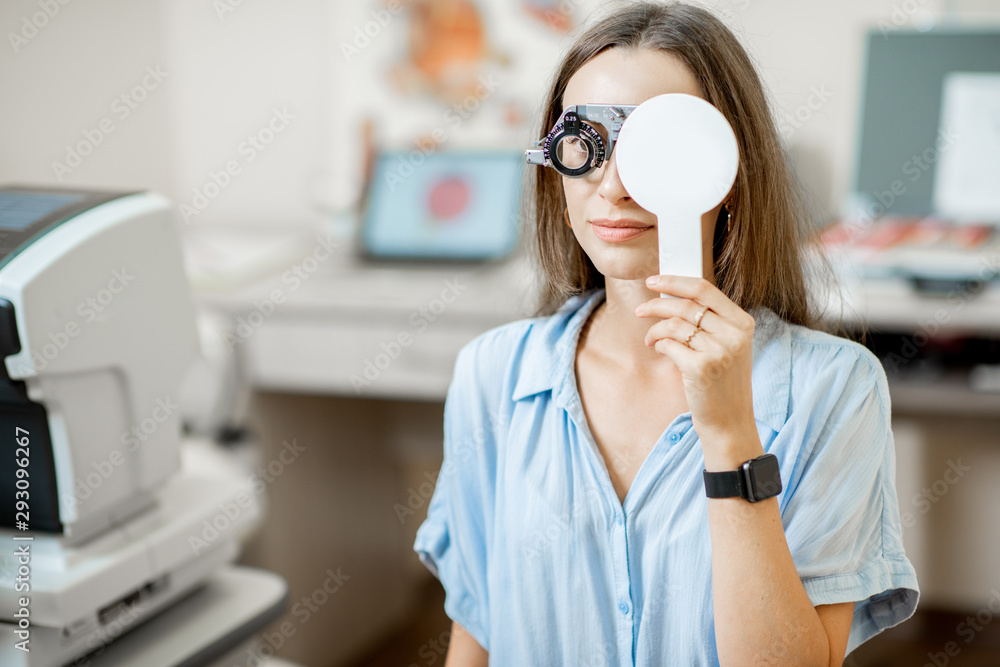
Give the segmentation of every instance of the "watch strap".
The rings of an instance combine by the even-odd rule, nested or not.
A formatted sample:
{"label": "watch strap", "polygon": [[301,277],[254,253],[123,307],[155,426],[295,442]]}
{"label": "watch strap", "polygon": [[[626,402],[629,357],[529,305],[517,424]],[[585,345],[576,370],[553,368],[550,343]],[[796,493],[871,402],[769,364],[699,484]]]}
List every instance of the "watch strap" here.
{"label": "watch strap", "polygon": [[714,498],[746,497],[743,473],[742,469],[715,472],[703,471],[706,493],[707,497]]}

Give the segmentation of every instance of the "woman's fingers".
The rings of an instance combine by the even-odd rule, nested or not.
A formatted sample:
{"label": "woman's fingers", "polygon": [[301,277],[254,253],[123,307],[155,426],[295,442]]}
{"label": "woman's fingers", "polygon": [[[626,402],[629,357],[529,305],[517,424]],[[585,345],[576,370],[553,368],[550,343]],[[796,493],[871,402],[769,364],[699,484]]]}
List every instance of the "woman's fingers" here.
{"label": "woman's fingers", "polygon": [[[705,322],[713,312],[717,316],[716,321],[726,321],[738,328],[752,328],[755,323],[753,317],[734,303],[714,285],[704,278],[672,275],[658,275],[647,278],[646,285],[652,290],[691,300],[699,304],[698,309],[707,305],[710,310],[706,312],[701,324],[703,329],[710,330]],[[657,306],[647,301],[647,309],[654,308],[662,312],[663,305]],[[668,302],[672,299],[656,298],[661,302]],[[692,323],[697,311],[696,309],[691,318]]]}
{"label": "woman's fingers", "polygon": [[637,314],[641,317],[647,317],[654,316],[662,319],[677,318],[683,319],[693,326],[698,319],[698,315],[702,310],[706,310],[698,324],[704,331],[715,332],[719,330],[721,322],[717,314],[710,308],[706,309],[705,305],[687,298],[676,298],[666,299],[658,297],[642,304],[642,311]]}

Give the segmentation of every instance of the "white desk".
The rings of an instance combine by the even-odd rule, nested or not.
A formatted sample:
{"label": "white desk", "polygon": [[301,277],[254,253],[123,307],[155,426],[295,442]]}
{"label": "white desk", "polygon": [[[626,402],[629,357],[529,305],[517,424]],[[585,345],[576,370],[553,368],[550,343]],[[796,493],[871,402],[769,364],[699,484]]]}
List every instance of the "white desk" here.
{"label": "white desk", "polygon": [[[241,280],[202,274],[191,278],[199,306],[227,313],[235,329],[234,348],[240,353],[249,381],[258,389],[350,396],[443,401],[459,348],[477,335],[500,324],[531,315],[529,309],[534,302],[531,273],[524,255],[486,264],[370,264],[357,259],[347,242],[328,254],[323,233],[216,228],[195,230],[185,239],[189,254],[193,246],[206,256],[205,246],[222,247],[232,238],[233,245],[253,235],[258,246],[274,248],[271,256],[254,261],[255,271],[233,268],[247,277]],[[352,384],[352,376],[369,382]]]}
{"label": "white desk", "polygon": [[[1000,335],[1000,282],[984,283],[980,289],[970,289],[967,293],[958,289],[939,295],[922,294],[908,280],[900,279],[859,280],[849,279],[844,284],[845,319],[855,323],[865,322],[868,326],[878,329],[905,331],[917,331],[923,329],[928,333],[935,333],[924,323],[937,322],[941,332],[990,336]],[[837,306],[833,312],[840,312]]]}

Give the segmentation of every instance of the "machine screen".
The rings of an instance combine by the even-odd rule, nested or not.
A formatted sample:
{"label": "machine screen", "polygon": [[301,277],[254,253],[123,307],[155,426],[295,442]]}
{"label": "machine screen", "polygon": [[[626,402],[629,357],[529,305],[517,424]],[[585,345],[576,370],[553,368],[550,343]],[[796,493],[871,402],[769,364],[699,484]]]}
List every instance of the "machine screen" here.
{"label": "machine screen", "polygon": [[24,248],[51,229],[85,211],[101,204],[134,193],[66,189],[43,186],[12,186],[0,186],[0,269]]}
{"label": "machine screen", "polygon": [[83,195],[60,195],[52,194],[0,192],[0,229],[24,229],[36,221],[63,207],[83,199]]}

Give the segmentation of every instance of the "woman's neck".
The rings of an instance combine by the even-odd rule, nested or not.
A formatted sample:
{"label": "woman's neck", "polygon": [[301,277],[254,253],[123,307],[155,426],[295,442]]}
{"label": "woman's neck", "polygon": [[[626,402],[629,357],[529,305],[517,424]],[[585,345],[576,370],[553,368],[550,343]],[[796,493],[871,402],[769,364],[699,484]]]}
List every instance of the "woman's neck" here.
{"label": "woman's neck", "polygon": [[660,293],[647,288],[643,279],[627,280],[605,277],[606,297],[590,316],[582,334],[580,347],[599,354],[627,372],[650,376],[676,376],[680,373],[671,359],[645,344],[644,340],[649,330],[659,319],[655,317],[640,317],[635,314],[635,308],[641,303],[660,297]]}

